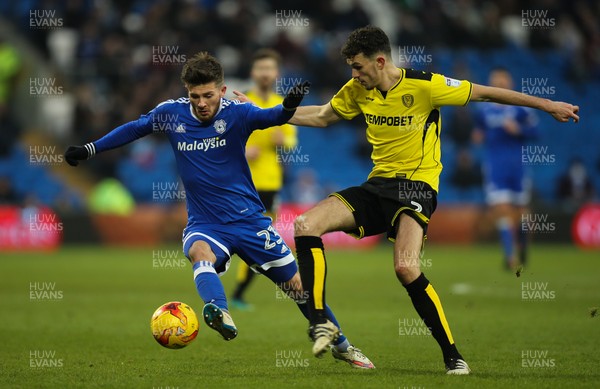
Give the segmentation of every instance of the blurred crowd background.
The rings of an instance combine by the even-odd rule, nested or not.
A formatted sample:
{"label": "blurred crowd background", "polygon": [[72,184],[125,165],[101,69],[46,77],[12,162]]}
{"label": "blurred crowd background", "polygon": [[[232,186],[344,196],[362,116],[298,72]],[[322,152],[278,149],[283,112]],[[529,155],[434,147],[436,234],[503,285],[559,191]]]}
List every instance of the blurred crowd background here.
{"label": "blurred crowd background", "polygon": [[[350,71],[339,51],[350,31],[367,23],[382,27],[390,36],[397,65],[437,72],[485,84],[489,70],[498,65],[510,70],[520,91],[522,79],[543,78],[554,92],[545,97],[580,104],[582,121],[576,126],[562,126],[547,115],[540,112],[540,138],[535,142],[555,157],[554,162],[530,166],[534,180],[534,203],[561,204],[572,210],[597,196],[600,180],[600,4],[595,0],[482,1],[470,0],[286,0],[172,0],[28,0],[0,2],[0,202],[14,204],[44,204],[59,210],[77,212],[87,209],[90,192],[101,181],[115,177],[134,203],[154,203],[152,185],[158,181],[177,180],[172,152],[164,137],[150,136],[129,146],[103,154],[72,170],[59,159],[67,144],[81,144],[94,140],[121,124],[135,119],[162,101],[186,94],[178,78],[182,63],[157,61],[154,55],[167,47],[175,60],[206,49],[222,61],[229,90],[248,88],[249,59],[257,48],[273,47],[283,56],[282,77],[311,80],[313,87],[305,104],[324,104],[350,77]],[[299,128],[299,144],[307,162],[287,164],[284,200],[307,204],[318,200],[331,191],[363,182],[371,169],[370,148],[364,137],[365,126],[361,118],[326,129]],[[481,168],[481,145],[473,141],[473,104],[466,107],[443,109],[442,147],[444,168],[440,190],[440,203],[483,203]],[[416,48],[425,56],[412,63],[401,63],[402,55]],[[548,22],[552,25],[524,27],[524,20]],[[528,10],[545,11],[536,16]],[[294,27],[286,26],[291,19]]]}

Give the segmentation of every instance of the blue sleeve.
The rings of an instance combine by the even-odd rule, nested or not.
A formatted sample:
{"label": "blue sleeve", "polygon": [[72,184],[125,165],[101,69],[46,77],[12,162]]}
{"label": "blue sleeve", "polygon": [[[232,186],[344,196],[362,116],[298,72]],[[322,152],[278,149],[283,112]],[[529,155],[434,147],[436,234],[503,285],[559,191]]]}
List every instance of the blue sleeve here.
{"label": "blue sleeve", "polygon": [[271,108],[262,109],[252,104],[246,103],[248,107],[246,114],[246,125],[249,132],[251,132],[257,129],[263,129],[284,124],[290,120],[294,114],[295,110],[289,111],[285,110],[281,104]]}
{"label": "blue sleeve", "polygon": [[98,153],[119,147],[149,134],[153,132],[152,122],[151,118],[154,111],[151,111],[148,115],[143,115],[137,120],[124,124],[116,128],[98,140],[93,143],[95,147],[95,152]]}
{"label": "blue sleeve", "polygon": [[475,127],[482,131],[486,130],[485,122],[484,117],[484,111],[482,107],[478,106],[475,110],[474,115],[474,119]]}
{"label": "blue sleeve", "polygon": [[525,139],[534,139],[539,136],[538,127],[538,118],[535,112],[532,109],[522,108],[521,109],[517,117],[518,122],[521,127],[521,137]]}

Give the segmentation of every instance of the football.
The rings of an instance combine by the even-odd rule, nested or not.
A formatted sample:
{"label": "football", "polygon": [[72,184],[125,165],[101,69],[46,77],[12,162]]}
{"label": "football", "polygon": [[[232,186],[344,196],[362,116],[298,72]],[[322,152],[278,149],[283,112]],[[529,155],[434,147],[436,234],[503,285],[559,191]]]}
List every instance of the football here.
{"label": "football", "polygon": [[155,339],[161,346],[172,349],[177,349],[185,347],[195,339],[198,333],[199,324],[196,314],[190,306],[184,303],[175,301],[166,303],[160,306],[153,314],[150,322],[152,333]]}

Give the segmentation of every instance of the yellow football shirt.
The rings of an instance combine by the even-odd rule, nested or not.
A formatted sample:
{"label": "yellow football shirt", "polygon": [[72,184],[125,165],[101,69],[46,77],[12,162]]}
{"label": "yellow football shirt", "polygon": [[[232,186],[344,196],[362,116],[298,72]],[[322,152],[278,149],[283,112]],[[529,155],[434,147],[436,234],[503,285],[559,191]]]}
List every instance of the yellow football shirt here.
{"label": "yellow football shirt", "polygon": [[440,142],[441,122],[440,107],[446,105],[466,105],[470,100],[472,85],[469,81],[452,79],[439,74],[400,68],[401,74],[400,80],[384,95],[377,89],[367,90],[358,81],[351,79],[335,94],[330,103],[335,112],[343,119],[349,120],[362,113],[367,125],[366,133],[367,139],[373,148],[371,157],[375,166],[368,177],[399,177],[427,183],[438,192],[439,176],[442,170]]}
{"label": "yellow football shirt", "polygon": [[[296,127],[289,124],[273,127],[267,129],[254,131],[248,139],[246,147],[258,147],[259,154],[256,159],[248,161],[252,176],[255,186],[258,191],[279,191],[283,184],[283,168],[279,162],[277,156],[277,145],[275,142],[275,131],[281,131],[283,135],[283,146],[286,148],[292,148],[297,145],[296,131]],[[255,105],[261,108],[269,108],[282,103],[283,97],[273,92],[268,96],[267,100],[263,100],[254,91],[249,91],[246,95]]]}

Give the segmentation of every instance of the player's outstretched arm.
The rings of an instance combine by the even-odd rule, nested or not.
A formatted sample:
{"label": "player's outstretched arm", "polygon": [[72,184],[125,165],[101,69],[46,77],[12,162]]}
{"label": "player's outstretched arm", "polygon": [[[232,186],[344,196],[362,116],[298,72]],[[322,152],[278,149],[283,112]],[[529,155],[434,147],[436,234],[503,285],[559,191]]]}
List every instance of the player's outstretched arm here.
{"label": "player's outstretched arm", "polygon": [[[326,127],[342,119],[337,115],[329,103],[326,104],[321,106],[298,106],[295,110],[293,117],[288,122],[289,124],[313,127]],[[236,99],[242,102],[252,102],[246,95],[239,91],[235,90],[232,92],[236,97]]]}
{"label": "player's outstretched arm", "polygon": [[[252,131],[256,129],[263,129],[284,124],[288,122],[293,115],[306,94],[309,92],[310,84],[307,80],[292,87],[288,93],[284,98],[281,104],[271,108],[261,109],[253,105],[247,106],[246,123],[247,127]],[[247,97],[240,92],[234,91],[239,101],[247,102]]]}
{"label": "player's outstretched arm", "polygon": [[88,143],[82,146],[69,146],[64,155],[65,161],[72,166],[78,166],[79,161],[86,160],[94,156],[96,153],[105,151],[119,147],[151,133],[152,133],[153,127],[148,115],[144,115],[140,119],[125,124],[118,127],[100,139],[96,141]]}
{"label": "player's outstretched arm", "polygon": [[337,115],[329,103],[321,106],[302,106],[297,108],[295,114],[289,121],[290,124],[313,127],[326,127],[341,120],[340,116]]}
{"label": "player's outstretched arm", "polygon": [[470,101],[485,102],[494,102],[502,104],[522,106],[530,107],[544,111],[550,114],[558,121],[563,122],[567,122],[572,118],[575,122],[579,121],[578,111],[580,107],[567,103],[545,99],[506,89],[481,85],[473,83],[473,87]]}

